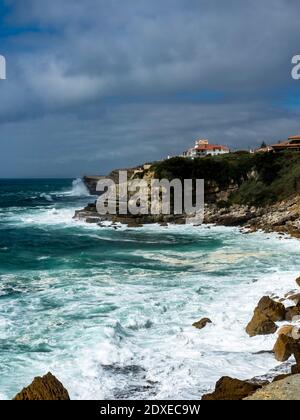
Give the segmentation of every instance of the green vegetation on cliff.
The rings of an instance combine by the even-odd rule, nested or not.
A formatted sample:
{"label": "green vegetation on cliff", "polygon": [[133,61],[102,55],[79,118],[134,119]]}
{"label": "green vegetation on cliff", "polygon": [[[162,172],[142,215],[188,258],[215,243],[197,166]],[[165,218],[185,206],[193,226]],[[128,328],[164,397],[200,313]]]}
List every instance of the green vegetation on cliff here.
{"label": "green vegetation on cliff", "polygon": [[230,195],[226,204],[232,204],[265,205],[289,198],[300,192],[300,154],[286,152],[281,154],[266,153],[258,154],[238,153],[214,157],[198,158],[193,160],[179,157],[174,158],[157,163],[154,166],[155,176],[160,179],[165,178],[170,180],[175,178],[184,179],[204,179],[207,185],[213,183],[218,186],[221,190],[225,190],[231,185],[235,184],[238,187]]}

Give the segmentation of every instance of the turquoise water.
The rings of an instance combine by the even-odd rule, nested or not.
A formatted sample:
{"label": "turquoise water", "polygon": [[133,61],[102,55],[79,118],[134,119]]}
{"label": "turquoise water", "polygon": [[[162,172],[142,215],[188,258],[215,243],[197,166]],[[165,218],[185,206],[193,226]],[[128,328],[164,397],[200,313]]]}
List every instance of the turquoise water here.
{"label": "turquoise water", "polygon": [[[295,287],[294,279],[298,277],[300,269],[297,259],[300,248],[299,241],[261,233],[244,235],[235,228],[178,226],[162,227],[152,226],[136,229],[121,228],[117,230],[92,226],[73,220],[74,211],[92,200],[80,181],[64,180],[44,180],[8,181],[0,180],[0,398],[10,399],[35,376],[44,374],[50,370],[62,381],[74,399],[90,399],[198,398],[209,389],[220,376],[227,375],[245,378],[263,374],[275,367],[276,363],[271,354],[254,354],[258,351],[271,349],[276,336],[247,338],[244,329],[259,298],[264,294],[282,294]],[[213,324],[201,331],[194,329],[191,323],[205,316],[212,318]]]}

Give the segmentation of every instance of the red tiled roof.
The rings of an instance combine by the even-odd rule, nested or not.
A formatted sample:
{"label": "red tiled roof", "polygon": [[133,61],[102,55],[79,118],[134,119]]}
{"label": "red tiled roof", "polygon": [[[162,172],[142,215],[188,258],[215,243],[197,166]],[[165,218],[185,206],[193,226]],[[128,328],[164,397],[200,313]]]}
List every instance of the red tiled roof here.
{"label": "red tiled roof", "polygon": [[[291,141],[284,141],[286,142],[282,142],[272,145],[272,146],[274,149],[279,148],[291,149],[296,148],[298,149],[300,144],[295,143],[293,144],[289,142]],[[300,141],[300,138],[299,139]]]}
{"label": "red tiled roof", "polygon": [[229,151],[229,148],[225,146],[220,145],[216,145],[205,144],[197,146],[193,149],[198,150],[207,151],[211,151],[220,150]]}
{"label": "red tiled roof", "polygon": [[297,136],[292,136],[287,139],[291,140],[300,140],[300,135],[295,135]]}

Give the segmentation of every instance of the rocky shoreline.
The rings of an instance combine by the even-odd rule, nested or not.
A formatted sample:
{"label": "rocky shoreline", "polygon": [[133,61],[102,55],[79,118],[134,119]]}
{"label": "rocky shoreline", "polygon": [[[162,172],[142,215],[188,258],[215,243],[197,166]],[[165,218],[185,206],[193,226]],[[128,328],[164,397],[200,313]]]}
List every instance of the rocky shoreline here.
{"label": "rocky shoreline", "polygon": [[294,198],[277,203],[276,204],[264,207],[244,206],[236,205],[225,208],[220,208],[216,205],[208,205],[205,209],[205,223],[208,223],[227,226],[238,226],[242,227],[249,232],[254,232],[260,230],[267,232],[274,232],[283,234],[287,234],[294,237],[300,238],[300,196],[295,196]]}
{"label": "rocky shoreline", "polygon": [[[215,204],[205,204],[204,224],[208,224],[226,226],[233,226],[242,228],[244,233],[249,233],[261,230],[268,233],[273,232],[281,234],[286,234],[300,239],[300,197],[298,196],[290,200],[281,202],[271,206],[258,208],[253,206],[244,206],[236,205],[222,208]],[[130,227],[139,227],[143,225],[157,223],[164,226],[168,224],[185,224],[187,220],[186,215],[158,215],[154,216],[150,215],[114,215],[100,216],[97,211],[95,203],[90,203],[88,206],[81,210],[75,212],[74,218],[92,224],[97,224],[101,226],[108,221],[114,226],[119,223],[127,225]]]}
{"label": "rocky shoreline", "polygon": [[[262,297],[254,310],[253,316],[245,329],[250,338],[259,335],[272,335],[277,334],[272,352],[276,360],[281,363],[288,362],[289,366],[284,366],[287,373],[282,373],[275,375],[270,379],[266,377],[253,378],[248,380],[242,380],[226,376],[221,378],[216,384],[214,391],[202,396],[202,401],[233,400],[300,400],[300,290],[296,289],[287,293],[284,297],[273,299],[268,296]],[[50,373],[42,377],[38,377],[12,399],[16,400],[71,400],[68,392],[57,378]],[[213,322],[208,318],[204,318],[193,324],[194,328],[201,330]],[[298,288],[300,285],[300,277],[296,281]]]}
{"label": "rocky shoreline", "polygon": [[[273,334],[278,333],[272,352],[277,360],[282,363],[287,361],[294,357],[296,363],[289,365],[289,372],[275,376],[271,381],[265,378],[254,378],[244,381],[235,378],[223,377],[217,383],[215,389],[212,393],[203,396],[201,400],[254,400],[291,399],[300,400],[300,291],[295,290],[275,300],[267,296],[262,297],[254,311],[253,317],[245,328],[250,337],[257,335]],[[243,233],[249,233],[257,231],[274,232],[300,238],[300,195],[296,194],[291,198],[286,199],[271,205],[258,206],[237,204],[229,205],[228,197],[238,190],[238,186],[232,181],[228,187],[223,189],[213,183],[208,183],[208,190],[206,196],[204,224],[240,227]],[[169,224],[185,224],[187,220],[186,215],[114,215],[100,216],[97,211],[95,202],[88,204],[85,208],[75,212],[74,219],[103,227],[108,225],[117,230],[121,224],[133,228],[155,223],[165,226]],[[32,384],[16,396],[14,400],[48,400],[70,399],[68,393],[60,382],[54,376],[49,373],[45,377],[35,378]],[[104,177],[90,176],[83,179],[87,187],[92,195],[97,195],[96,186],[98,181]],[[193,324],[196,329],[202,329],[212,322],[209,318],[205,318]],[[108,176],[116,182],[117,171],[114,171]],[[149,171],[145,171],[142,176],[149,181]],[[136,168],[131,170],[130,175],[134,176]],[[300,287],[300,277],[296,283]],[[141,170],[137,171],[141,177]]]}
{"label": "rocky shoreline", "polygon": [[[216,383],[215,390],[211,393],[203,396],[201,400],[287,400],[289,399],[300,400],[300,290],[294,290],[289,292],[283,297],[276,300],[272,299],[268,296],[262,297],[254,311],[253,317],[245,328],[247,334],[251,337],[258,335],[274,335],[277,331],[277,337],[272,352],[276,360],[281,363],[289,361],[293,356],[295,363],[290,365],[288,373],[275,376],[271,381],[258,378],[254,378],[243,381],[235,378],[223,377]],[[300,286],[300,277],[296,281],[297,285]],[[282,323],[280,327],[277,322]]]}
{"label": "rocky shoreline", "polygon": [[[205,199],[204,224],[210,224],[242,227],[244,232],[253,232],[259,230],[284,234],[299,238],[300,234],[300,195],[296,187],[294,194],[287,194],[285,199],[277,200],[271,204],[264,203],[259,205],[248,204],[253,198],[254,192],[249,196],[245,204],[238,203],[232,204],[233,198],[238,195],[248,182],[254,181],[259,183],[259,176],[256,169],[247,173],[247,178],[242,177],[239,181],[229,177],[223,186],[221,182],[208,178],[205,183]],[[111,221],[113,225],[120,223],[125,224],[131,227],[138,227],[142,225],[156,223],[164,225],[169,223],[180,224],[186,224],[186,215],[134,215],[114,215],[100,216],[97,211],[95,201],[83,209],[76,211],[74,218],[101,226],[103,222]],[[155,165],[144,165],[143,167],[126,169],[129,180],[140,179],[145,180],[149,186],[152,179],[159,177],[160,173]],[[118,170],[114,170],[107,177],[93,176],[84,176],[83,181],[92,195],[98,195],[96,188],[97,183],[100,179],[107,178],[112,179],[118,187]],[[162,162],[162,165],[170,165],[178,179],[184,170],[176,167],[183,163],[170,161]],[[262,167],[266,173],[269,169],[267,162]],[[280,182],[279,174],[274,182]],[[210,165],[218,165],[213,160]],[[178,169],[174,171],[173,165]],[[173,171],[169,168],[169,173]]]}

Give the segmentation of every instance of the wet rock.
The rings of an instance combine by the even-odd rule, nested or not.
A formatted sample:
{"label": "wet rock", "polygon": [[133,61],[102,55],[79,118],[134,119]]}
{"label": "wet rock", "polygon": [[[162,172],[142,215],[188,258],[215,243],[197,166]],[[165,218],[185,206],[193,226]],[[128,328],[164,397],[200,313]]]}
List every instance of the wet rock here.
{"label": "wet rock", "polygon": [[288,335],[283,335],[283,334],[278,337],[274,347],[274,352],[276,360],[283,362],[287,361],[293,354],[296,358],[297,364],[299,364],[300,360],[300,340],[295,340],[290,334]]}
{"label": "wet rock", "polygon": [[284,335],[287,336],[292,337],[292,334],[294,327],[293,325],[286,325],[282,327],[278,330],[278,333],[277,331],[278,336]]}
{"label": "wet rock", "polygon": [[291,373],[287,374],[282,374],[275,377],[274,378],[272,382],[277,382],[281,380],[285,379],[292,375],[294,373]]}
{"label": "wet rock", "polygon": [[241,400],[252,394],[256,391],[262,387],[262,385],[258,383],[253,383],[249,381],[243,381],[236,379],[228,377],[222,377],[217,383],[214,392],[203,396],[201,400]]}
{"label": "wet rock", "polygon": [[259,335],[265,335],[274,334],[277,330],[278,328],[274,321],[271,320],[259,311],[255,311],[255,312],[252,319],[247,326],[246,329],[247,334],[251,337],[253,337]]}
{"label": "wet rock", "polygon": [[296,294],[294,294],[288,297],[288,299],[293,301],[297,306],[300,306],[300,294],[298,293]]}
{"label": "wet rock", "polygon": [[208,324],[213,322],[208,318],[205,318],[201,319],[201,320],[194,323],[193,326],[194,327],[198,329],[202,329],[206,327],[207,323]]}
{"label": "wet rock", "polygon": [[269,297],[265,295],[259,302],[257,308],[259,311],[265,315],[271,320],[275,322],[284,320],[285,314],[285,308],[283,304],[275,301]]}
{"label": "wet rock", "polygon": [[99,217],[87,217],[85,220],[86,223],[91,224],[97,224],[101,222],[101,218]]}
{"label": "wet rock", "polygon": [[256,308],[252,319],[247,326],[246,329],[247,334],[251,337],[258,335],[263,335],[276,333],[277,329],[275,322],[284,320],[286,311],[283,304],[275,301],[269,297],[265,295],[259,302]]}
{"label": "wet rock", "polygon": [[291,321],[296,317],[300,317],[300,306],[290,306],[292,307],[288,307],[286,310],[285,320],[290,321]]}
{"label": "wet rock", "polygon": [[50,372],[48,374],[42,377],[36,377],[31,384],[14,397],[14,400],[70,400],[68,392],[58,380]]}
{"label": "wet rock", "polygon": [[287,299],[291,298],[289,297],[294,295],[297,294],[297,290],[295,289],[293,290],[288,292],[283,296]]}
{"label": "wet rock", "polygon": [[300,400],[300,375],[293,375],[284,379],[270,384],[257,391],[253,394],[244,400]]}
{"label": "wet rock", "polygon": [[300,364],[296,364],[292,366],[291,369],[292,374],[300,374]]}
{"label": "wet rock", "polygon": [[139,222],[133,221],[135,220],[131,220],[126,223],[128,228],[134,228],[143,227],[143,225],[138,223]]}

